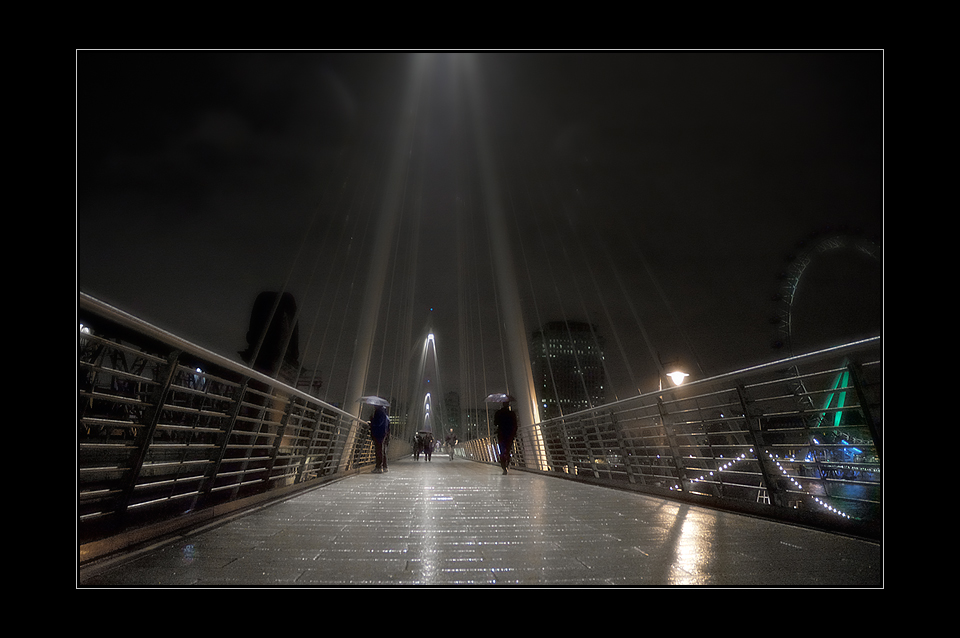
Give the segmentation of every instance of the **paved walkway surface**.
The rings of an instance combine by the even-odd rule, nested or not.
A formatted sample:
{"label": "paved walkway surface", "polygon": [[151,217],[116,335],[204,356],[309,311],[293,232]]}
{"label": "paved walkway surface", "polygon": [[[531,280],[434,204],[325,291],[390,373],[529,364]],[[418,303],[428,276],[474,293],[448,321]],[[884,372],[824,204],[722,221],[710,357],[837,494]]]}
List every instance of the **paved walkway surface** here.
{"label": "paved walkway surface", "polygon": [[566,480],[517,471],[504,476],[498,467],[435,455],[431,462],[397,461],[386,474],[360,474],[158,544],[132,556],[79,572],[78,587],[219,587],[560,586],[579,587],[602,586],[845,587],[870,588],[883,586],[882,548],[876,543]]}

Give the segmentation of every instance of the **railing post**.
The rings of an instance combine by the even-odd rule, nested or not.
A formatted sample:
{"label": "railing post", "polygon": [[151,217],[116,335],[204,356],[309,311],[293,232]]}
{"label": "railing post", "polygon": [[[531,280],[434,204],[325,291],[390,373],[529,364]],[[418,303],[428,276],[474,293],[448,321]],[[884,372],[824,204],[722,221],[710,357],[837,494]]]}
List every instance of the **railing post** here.
{"label": "railing post", "polygon": [[[297,472],[296,482],[299,483],[305,481],[306,470],[311,451],[316,442],[321,426],[321,416],[322,412],[321,408],[317,405],[316,417],[313,422],[309,439],[305,445],[300,463]],[[304,420],[306,420],[306,411],[309,406],[305,404],[304,409]]]}
{"label": "railing post", "polygon": [[569,437],[566,425],[566,419],[561,417],[559,424],[559,434],[561,447],[564,455],[564,463],[568,474],[573,475],[575,474],[575,464],[573,461],[569,441]]}
{"label": "railing post", "polygon": [[219,434],[216,454],[212,461],[210,468],[205,474],[202,485],[198,489],[194,504],[194,508],[209,495],[215,483],[238,417],[241,410],[246,389],[250,378],[244,376],[237,388],[236,398],[228,416],[226,426]]}
{"label": "railing post", "polygon": [[680,453],[673,426],[668,420],[669,414],[663,404],[662,396],[657,396],[657,404],[662,426],[670,448],[680,490],[686,493],[687,489],[686,481],[687,480],[685,467]]}
{"label": "railing post", "polygon": [[582,416],[577,416],[577,431],[581,433],[583,440],[586,459],[590,464],[590,468],[594,478],[599,478],[597,462],[590,436],[588,429]]}
{"label": "railing post", "polygon": [[149,447],[153,439],[162,410],[164,404],[174,377],[181,351],[175,350],[168,355],[165,366],[159,376],[159,382],[155,389],[149,405],[143,416],[142,430],[135,439],[136,455],[133,461],[128,478],[122,489],[122,496],[119,501],[117,514],[121,514],[126,511],[129,506],[133,491],[137,483]]}
{"label": "railing post", "polygon": [[756,458],[759,464],[764,485],[774,505],[780,507],[786,507],[783,490],[779,482],[776,478],[775,465],[767,452],[760,425],[757,415],[753,414],[753,410],[742,382],[738,380],[736,387],[741,409],[747,428],[751,435]]}
{"label": "railing post", "polygon": [[240,466],[237,482],[233,485],[230,498],[236,498],[242,488],[246,474],[250,468],[251,459],[260,439],[269,437],[270,429],[270,417],[272,410],[272,403],[275,399],[274,388],[270,385],[260,382],[256,383],[264,388],[256,399],[259,405],[254,404],[256,415],[256,427],[248,432],[244,431],[244,435],[248,436],[249,444],[243,452],[243,460]]}
{"label": "railing post", "polygon": [[269,485],[272,478],[272,473],[276,463],[280,450],[283,437],[293,410],[295,405],[296,397],[292,395],[285,406],[284,413],[278,426],[276,436],[270,458],[267,464],[262,481]]}
{"label": "railing post", "polygon": [[637,483],[633,470],[631,461],[632,453],[632,448],[628,448],[627,444],[615,412],[611,409],[609,413],[612,426],[616,437],[618,448],[620,451],[626,473],[628,478],[628,482],[633,483]]}
{"label": "railing post", "polygon": [[360,423],[364,423],[358,415],[357,421],[353,421],[349,424],[340,458],[338,464],[338,471],[344,473],[352,468],[355,454],[356,441],[358,440]]}
{"label": "railing post", "polygon": [[854,385],[861,411],[871,435],[877,454],[878,459],[882,458],[881,448],[882,448],[881,434],[873,417],[868,398],[864,389],[861,372],[861,366],[852,362],[847,366]]}

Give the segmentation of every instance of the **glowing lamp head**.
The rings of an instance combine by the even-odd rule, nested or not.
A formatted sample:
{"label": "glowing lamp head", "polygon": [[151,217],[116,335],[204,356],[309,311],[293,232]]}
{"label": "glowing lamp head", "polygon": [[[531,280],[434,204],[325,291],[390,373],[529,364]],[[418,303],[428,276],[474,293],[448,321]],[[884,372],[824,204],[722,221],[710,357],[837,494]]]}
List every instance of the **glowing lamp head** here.
{"label": "glowing lamp head", "polygon": [[684,381],[688,374],[679,371],[668,373],[668,375],[671,379],[675,385],[681,385]]}

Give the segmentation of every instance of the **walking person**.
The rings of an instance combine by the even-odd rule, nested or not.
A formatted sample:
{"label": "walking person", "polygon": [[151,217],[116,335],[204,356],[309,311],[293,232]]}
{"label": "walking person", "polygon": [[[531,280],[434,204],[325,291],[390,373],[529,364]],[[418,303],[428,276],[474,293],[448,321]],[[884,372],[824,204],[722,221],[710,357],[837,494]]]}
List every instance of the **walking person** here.
{"label": "walking person", "polygon": [[455,446],[458,440],[454,433],[453,429],[451,428],[446,438],[445,442],[449,452],[451,462],[454,458],[454,452]]}
{"label": "walking person", "polygon": [[505,400],[502,404],[502,407],[494,414],[494,422],[496,429],[501,468],[504,475],[508,474],[507,469],[510,463],[512,447],[518,430],[518,421],[517,414],[511,410],[509,400]]}
{"label": "walking person", "polygon": [[432,461],[432,453],[434,449],[435,442],[432,433],[427,432],[424,437],[424,448],[423,448],[427,463]]}
{"label": "walking person", "polygon": [[424,439],[423,434],[419,432],[415,434],[414,441],[414,453],[415,461],[419,461],[420,454],[424,451]]}
{"label": "walking person", "polygon": [[376,463],[373,473],[383,473],[387,471],[387,459],[386,452],[389,444],[390,430],[389,418],[386,411],[382,405],[375,405],[373,414],[370,420],[370,434],[374,443]]}

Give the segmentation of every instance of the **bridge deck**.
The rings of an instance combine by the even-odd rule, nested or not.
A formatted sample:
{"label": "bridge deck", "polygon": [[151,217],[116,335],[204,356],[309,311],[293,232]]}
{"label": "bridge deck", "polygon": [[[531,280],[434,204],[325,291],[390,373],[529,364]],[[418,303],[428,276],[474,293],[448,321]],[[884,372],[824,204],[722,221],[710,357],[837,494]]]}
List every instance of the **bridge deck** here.
{"label": "bridge deck", "polygon": [[878,544],[735,514],[715,511],[641,495],[517,471],[504,476],[497,467],[435,455],[432,462],[396,461],[387,474],[360,474],[157,545],[125,560],[102,564],[78,577],[80,587],[157,586],[392,586],[396,585],[655,586],[675,585],[865,587],[882,587],[882,551]]}

